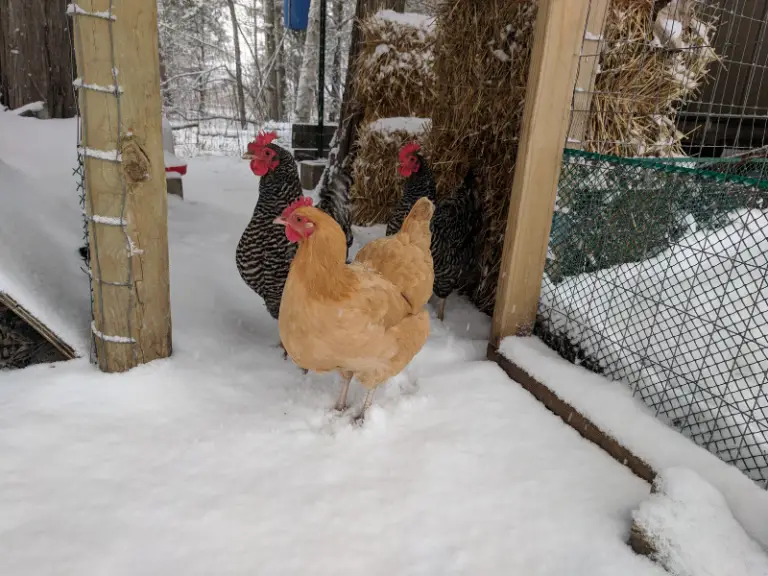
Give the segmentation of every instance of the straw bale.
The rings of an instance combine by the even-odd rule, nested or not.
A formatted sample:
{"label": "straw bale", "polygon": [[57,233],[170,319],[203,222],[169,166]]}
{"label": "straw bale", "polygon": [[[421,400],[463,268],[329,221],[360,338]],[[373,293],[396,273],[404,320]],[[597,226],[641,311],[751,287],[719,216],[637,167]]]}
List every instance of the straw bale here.
{"label": "straw bale", "polygon": [[354,84],[354,98],[365,109],[365,122],[380,118],[404,116],[427,117],[434,98],[433,48],[434,17],[412,13],[399,13],[389,10],[383,10],[361,22],[363,45],[358,59]]}
{"label": "straw bale", "polygon": [[352,204],[353,222],[357,225],[368,225],[386,223],[392,210],[401,197],[404,184],[403,180],[397,172],[399,150],[405,144],[412,141],[421,141],[429,120],[421,118],[403,117],[381,119],[364,125],[359,132],[358,150],[353,167],[353,183],[350,196]]}
{"label": "straw bale", "polygon": [[711,46],[717,23],[716,16],[702,4],[694,0],[672,0],[655,15],[658,4],[655,0],[613,0],[610,5],[604,33],[605,43],[596,80],[585,149],[594,152],[627,157],[671,157],[683,155],[680,143],[684,136],[676,127],[676,110],[681,103],[696,99],[708,79],[711,67],[719,58]]}
{"label": "straw bale", "polygon": [[478,265],[468,291],[473,302],[483,311],[492,312],[520,131],[537,3],[533,0],[456,0],[443,2],[438,8],[435,47],[436,98],[432,110],[432,126],[426,137],[426,149],[436,176],[439,196],[449,194],[460,182],[470,164],[476,174],[482,205],[483,216]]}
{"label": "straw bale", "polygon": [[[477,174],[483,206],[483,221],[477,270],[467,294],[480,309],[489,313],[493,310],[522,117],[537,4],[536,0],[444,0],[438,5],[434,46],[435,100],[432,107],[432,127],[424,140],[438,184],[438,195],[448,194],[457,186],[470,163]],[[718,58],[710,46],[716,23],[695,0],[671,0],[656,14],[653,0],[612,0],[604,34],[604,51],[601,57],[587,136],[586,150],[625,156],[681,156],[680,140],[684,137],[675,127],[675,110],[681,102],[695,98],[706,81],[711,64]]]}

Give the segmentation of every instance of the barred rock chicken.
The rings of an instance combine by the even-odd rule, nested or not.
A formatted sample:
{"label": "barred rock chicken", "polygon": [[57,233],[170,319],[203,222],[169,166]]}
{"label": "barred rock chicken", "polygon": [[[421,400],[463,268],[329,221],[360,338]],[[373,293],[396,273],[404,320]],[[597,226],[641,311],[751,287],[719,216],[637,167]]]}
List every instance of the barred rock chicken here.
{"label": "barred rock chicken", "polygon": [[241,277],[251,289],[264,299],[268,311],[273,318],[278,318],[283,289],[297,247],[286,238],[285,234],[273,225],[275,218],[279,217],[285,206],[303,197],[295,162],[291,154],[273,142],[277,137],[276,132],[259,134],[254,142],[249,144],[250,167],[254,174],[260,177],[258,199],[251,219],[241,237],[236,250],[236,264]]}
{"label": "barred rock chicken", "polygon": [[[433,293],[439,299],[438,318],[444,320],[445,302],[448,296],[466,282],[475,256],[476,239],[480,231],[482,215],[480,203],[476,190],[474,173],[469,169],[462,184],[451,196],[437,201],[434,216],[431,223],[432,237],[431,251],[434,263],[435,279]],[[387,234],[396,227],[401,213],[409,208],[422,194],[434,202],[435,188],[434,177],[426,161],[420,153],[420,146],[416,143],[411,143],[404,146],[399,154],[400,159],[399,174],[406,178],[405,189],[401,200],[388,223]]]}
{"label": "barred rock chicken", "polygon": [[368,391],[361,412],[355,421],[360,422],[371,403],[377,386],[402,371],[426,342],[429,332],[429,314],[424,308],[431,294],[434,279],[430,245],[431,241],[430,222],[435,206],[425,198],[417,201],[397,235],[374,241],[363,248],[351,264],[345,262],[346,244],[344,232],[331,216],[312,206],[312,199],[306,198],[290,204],[274,222],[284,226],[287,239],[299,245],[285,287],[279,315],[280,336],[288,353],[299,366],[318,372],[339,371],[344,383],[336,407],[340,411],[345,410],[350,380],[355,376]]}
{"label": "barred rock chicken", "polygon": [[399,174],[407,178],[401,199],[393,211],[387,224],[386,235],[390,236],[398,232],[405,218],[415,203],[422,197],[427,197],[433,204],[437,202],[436,187],[434,177],[429,167],[417,152],[421,149],[418,143],[405,144],[399,153],[400,165],[398,169]]}

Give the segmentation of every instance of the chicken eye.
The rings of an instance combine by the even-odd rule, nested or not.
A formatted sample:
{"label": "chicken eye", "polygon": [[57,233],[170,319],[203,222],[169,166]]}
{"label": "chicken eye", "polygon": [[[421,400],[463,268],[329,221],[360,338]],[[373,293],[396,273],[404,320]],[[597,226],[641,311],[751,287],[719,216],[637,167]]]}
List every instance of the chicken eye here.
{"label": "chicken eye", "polygon": [[297,218],[297,222],[301,223],[303,221],[302,217],[298,216]]}

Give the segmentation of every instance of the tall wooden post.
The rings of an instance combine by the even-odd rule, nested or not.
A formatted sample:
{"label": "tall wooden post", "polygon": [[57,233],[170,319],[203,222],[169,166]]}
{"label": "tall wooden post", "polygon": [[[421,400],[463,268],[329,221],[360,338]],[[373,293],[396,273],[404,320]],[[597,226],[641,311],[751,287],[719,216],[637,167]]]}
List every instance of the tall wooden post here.
{"label": "tall wooden post", "polygon": [[590,0],[540,0],[536,22],[520,142],[513,184],[492,328],[492,344],[497,346],[505,336],[530,332],[535,321],[557,189],[569,120],[574,86]]}
{"label": "tall wooden post", "polygon": [[93,291],[93,334],[98,364],[103,371],[121,372],[140,364],[171,355],[171,340],[166,185],[163,153],[156,0],[79,0],[67,9],[73,24],[77,68],[81,124],[79,152],[84,163],[86,196],[85,211],[88,220]]}

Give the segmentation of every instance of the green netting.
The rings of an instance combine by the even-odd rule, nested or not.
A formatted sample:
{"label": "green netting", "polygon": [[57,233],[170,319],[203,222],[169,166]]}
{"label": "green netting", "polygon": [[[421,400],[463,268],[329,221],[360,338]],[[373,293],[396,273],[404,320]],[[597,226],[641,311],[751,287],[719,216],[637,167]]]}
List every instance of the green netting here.
{"label": "green netting", "polygon": [[729,222],[729,214],[738,209],[768,207],[768,178],[760,178],[768,166],[764,161],[741,162],[737,159],[705,159],[679,158],[665,159],[625,158],[568,150],[565,154],[552,226],[550,248],[556,256],[547,262],[547,272],[554,281],[562,277],[596,270],[649,257],[661,252],[692,229],[721,227]]}
{"label": "green netting", "polygon": [[759,482],[768,484],[768,213],[768,181],[765,160],[713,159],[627,159],[568,150],[564,158],[543,283],[536,332],[566,358],[628,384],[658,415]]}

